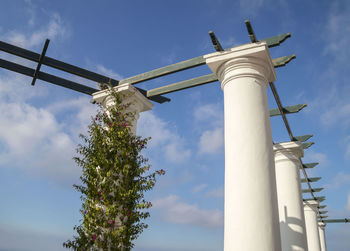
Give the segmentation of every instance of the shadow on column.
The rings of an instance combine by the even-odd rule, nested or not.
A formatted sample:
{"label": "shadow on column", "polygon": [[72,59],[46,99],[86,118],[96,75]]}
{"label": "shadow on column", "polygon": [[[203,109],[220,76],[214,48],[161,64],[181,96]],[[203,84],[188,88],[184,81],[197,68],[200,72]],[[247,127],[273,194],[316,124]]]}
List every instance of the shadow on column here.
{"label": "shadow on column", "polygon": [[[305,226],[301,220],[297,218],[293,217],[288,217],[287,207],[284,207],[285,217],[286,221],[285,222],[280,220],[281,239],[282,243],[282,251],[307,251],[307,247],[305,230]],[[305,245],[306,246],[301,246],[301,245]]]}

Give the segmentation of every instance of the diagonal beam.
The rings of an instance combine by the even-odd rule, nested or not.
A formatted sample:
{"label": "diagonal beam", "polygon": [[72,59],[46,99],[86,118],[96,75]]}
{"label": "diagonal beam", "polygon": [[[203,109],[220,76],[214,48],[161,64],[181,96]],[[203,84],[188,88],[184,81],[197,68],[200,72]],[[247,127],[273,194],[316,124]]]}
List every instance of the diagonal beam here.
{"label": "diagonal beam", "polygon": [[[85,94],[92,95],[92,93],[99,91],[99,90],[65,79],[46,73],[40,71],[38,72],[37,73],[37,78],[44,81],[67,88],[73,90],[80,92]],[[0,60],[0,67],[28,76],[32,77],[35,71],[35,70],[18,64],[1,59]]]}
{"label": "diagonal beam", "polygon": [[[289,114],[296,113],[300,111],[308,105],[304,104],[298,104],[298,105],[283,107],[283,113],[285,114]],[[268,112],[270,112],[270,117],[281,115],[281,113],[279,109],[278,108],[276,109],[272,109]]]}

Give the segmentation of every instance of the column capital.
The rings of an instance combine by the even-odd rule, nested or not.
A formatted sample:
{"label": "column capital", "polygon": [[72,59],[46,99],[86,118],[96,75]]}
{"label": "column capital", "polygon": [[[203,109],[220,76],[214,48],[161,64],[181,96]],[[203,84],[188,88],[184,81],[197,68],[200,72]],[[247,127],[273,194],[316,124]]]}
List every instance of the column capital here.
{"label": "column capital", "polygon": [[317,213],[317,209],[319,205],[319,202],[315,200],[307,200],[309,201],[304,201],[303,203],[305,212],[306,211],[315,211],[313,212]]}
{"label": "column capital", "polygon": [[305,155],[304,154],[303,148],[301,143],[297,141],[293,141],[291,142],[287,142],[277,143],[273,145],[273,149],[275,154],[275,162],[281,161],[287,159],[300,161],[298,160]]}
{"label": "column capital", "polygon": [[318,222],[318,226],[322,229],[324,229],[326,225],[326,223],[322,222]]}
{"label": "column capital", "polygon": [[[141,113],[139,112],[147,111],[152,109],[153,105],[145,96],[138,91],[135,87],[128,83],[127,83],[113,87],[114,90],[119,93],[126,96],[126,98],[125,102],[130,102],[135,110],[134,112]],[[112,97],[111,97],[108,89],[106,89],[93,93],[92,96],[93,96],[92,101],[94,101],[102,104],[103,107],[107,108],[112,105],[113,105],[113,101]]]}
{"label": "column capital", "polygon": [[276,75],[274,68],[266,42],[257,42],[238,46],[222,52],[217,52],[205,55],[206,63],[211,70],[215,73],[221,83],[222,88],[224,88],[225,84],[231,80],[236,78],[252,76],[256,78],[263,78],[266,83],[275,81]]}

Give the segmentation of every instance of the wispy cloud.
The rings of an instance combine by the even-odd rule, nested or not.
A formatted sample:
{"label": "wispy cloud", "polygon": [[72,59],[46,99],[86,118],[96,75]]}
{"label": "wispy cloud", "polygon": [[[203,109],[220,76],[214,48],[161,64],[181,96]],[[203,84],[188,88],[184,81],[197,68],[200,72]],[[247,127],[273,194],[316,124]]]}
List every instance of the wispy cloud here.
{"label": "wispy cloud", "polygon": [[96,67],[97,71],[102,74],[107,76],[108,77],[115,78],[113,79],[119,80],[123,79],[123,76],[116,72],[100,64],[99,63]]}
{"label": "wispy cloud", "polygon": [[340,172],[339,172],[331,179],[330,183],[326,184],[325,187],[325,188],[330,189],[338,189],[344,185],[349,184],[350,184],[350,174],[345,173],[342,171]]}
{"label": "wispy cloud", "polygon": [[224,188],[225,187],[221,186],[220,187],[213,189],[207,192],[206,195],[208,197],[219,198],[223,198],[224,196]]}
{"label": "wispy cloud", "polygon": [[138,122],[138,127],[137,131],[139,135],[146,137],[151,137],[152,139],[149,144],[150,149],[156,147],[161,148],[167,161],[180,163],[188,159],[191,155],[191,150],[186,147],[185,139],[176,133],[175,130],[172,130],[168,123],[163,120],[157,116],[153,111],[141,113],[140,118]]}
{"label": "wispy cloud", "polygon": [[154,200],[154,209],[161,210],[162,217],[167,221],[173,223],[191,225],[208,228],[214,228],[223,226],[223,213],[217,209],[213,210],[209,210],[201,209],[196,205],[188,204],[182,201],[178,196],[174,195],[170,195],[164,198]]}
{"label": "wispy cloud", "polygon": [[204,190],[208,185],[209,184],[200,184],[196,186],[192,189],[192,193],[198,193]]}

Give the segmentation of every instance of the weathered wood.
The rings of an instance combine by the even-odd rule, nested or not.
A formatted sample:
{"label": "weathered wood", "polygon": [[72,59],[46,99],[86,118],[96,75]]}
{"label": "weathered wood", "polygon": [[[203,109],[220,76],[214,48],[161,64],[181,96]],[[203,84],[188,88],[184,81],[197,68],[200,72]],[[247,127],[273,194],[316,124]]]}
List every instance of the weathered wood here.
{"label": "weathered wood", "polygon": [[[305,104],[298,104],[298,105],[283,107],[283,112],[286,114],[296,113],[300,111],[308,105]],[[277,109],[272,109],[268,112],[270,112],[270,117],[275,116],[281,115],[280,110],[276,108]]]}
{"label": "weathered wood", "polygon": [[[311,182],[316,182],[320,180],[322,178],[320,177],[314,177],[312,178],[308,178],[308,181]],[[306,179],[301,179],[301,183],[306,183]]]}
{"label": "weathered wood", "polygon": [[303,166],[305,168],[312,168],[319,164],[320,163],[304,163]]}
{"label": "weathered wood", "polygon": [[310,135],[296,136],[294,138],[295,140],[300,142],[304,142],[311,138],[312,137],[314,136],[311,134]]}
{"label": "weathered wood", "polygon": [[119,81],[120,84],[126,83],[135,84],[144,81],[153,79],[159,77],[163,76],[180,71],[188,69],[205,64],[205,60],[202,55],[198,57],[194,58],[174,64],[156,69],[148,72],[133,76],[134,77],[127,78]]}
{"label": "weathered wood", "polygon": [[311,189],[302,189],[302,193],[305,193],[318,192],[322,191],[324,188],[313,188]]}
{"label": "weathered wood", "polygon": [[303,149],[307,149],[313,145],[315,143],[313,142],[310,142],[306,143],[302,143],[302,145]]}
{"label": "weathered wood", "polygon": [[151,97],[155,95],[165,94],[185,89],[193,87],[210,83],[217,81],[216,75],[214,74],[209,74],[204,76],[191,79],[168,85],[153,89],[147,91],[147,97]]}
{"label": "weathered wood", "polygon": [[288,32],[288,33],[283,34],[272,37],[267,38],[265,39],[259,40],[261,41],[265,41],[267,44],[269,48],[271,48],[279,45],[287,39],[291,37],[291,33]]}
{"label": "weathered wood", "polygon": [[272,58],[272,62],[275,68],[282,67],[284,66],[292,60],[296,58],[296,55],[292,54],[294,55],[285,56],[273,59]]}

